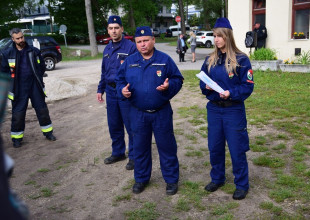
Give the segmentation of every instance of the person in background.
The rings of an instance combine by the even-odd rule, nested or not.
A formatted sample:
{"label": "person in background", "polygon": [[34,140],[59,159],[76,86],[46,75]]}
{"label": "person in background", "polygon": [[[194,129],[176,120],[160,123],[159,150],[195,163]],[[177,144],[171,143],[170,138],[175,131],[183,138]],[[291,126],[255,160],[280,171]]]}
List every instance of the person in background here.
{"label": "person in background", "polygon": [[191,60],[192,64],[194,62],[196,62],[195,50],[196,48],[196,37],[195,33],[191,31],[190,34],[190,39],[188,40],[190,44],[192,56],[192,62]]}
{"label": "person in background", "polygon": [[186,43],[184,39],[184,35],[182,34],[180,34],[177,42],[177,48],[179,56],[179,62],[187,62],[184,59],[184,58],[186,51]]}
{"label": "person in background", "polygon": [[166,184],[166,195],[172,195],[176,194],[178,190],[179,170],[179,164],[177,154],[177,146],[173,129],[173,112],[169,101],[180,91],[183,83],[183,78],[179,70],[173,60],[166,54],[154,48],[155,39],[150,28],[145,26],[136,28],[135,39],[136,45],[139,52],[134,54],[127,58],[121,66],[116,80],[118,93],[124,99],[128,99],[132,105],[130,116],[131,120],[131,126],[133,134],[135,167],[134,172],[135,183],[133,186],[133,193],[141,193],[149,182],[151,177],[152,163],[152,132],[154,135],[158,150],[162,174]]}
{"label": "person in background", "polygon": [[97,93],[97,99],[100,103],[104,102],[103,95],[105,91],[106,95],[107,115],[110,136],[112,140],[112,155],[104,160],[104,164],[111,164],[126,159],[125,153],[126,149],[125,139],[124,124],[127,131],[129,140],[128,143],[128,154],[129,160],[126,166],[127,171],[134,169],[133,150],[132,133],[131,133],[129,116],[130,108],[130,102],[125,99],[121,99],[117,96],[115,79],[119,68],[126,58],[137,51],[134,43],[124,38],[122,34],[124,30],[122,24],[121,17],[114,15],[109,17],[107,30],[112,39],[108,45],[104,48],[101,71],[101,79],[98,86]]}
{"label": "person in background", "polygon": [[267,30],[265,26],[261,24],[259,23],[261,22],[255,22],[254,27],[254,32],[256,32],[257,36],[257,47],[255,48],[256,50],[260,48],[265,48],[267,35]]}
{"label": "person in background", "polygon": [[248,168],[246,153],[249,149],[249,139],[247,129],[247,122],[244,102],[251,94],[254,88],[253,73],[250,61],[247,55],[240,51],[236,46],[231,25],[227,18],[218,18],[213,29],[215,49],[206,59],[200,71],[203,71],[225,91],[221,93],[217,92],[200,80],[200,87],[202,92],[209,101],[207,105],[208,137],[208,146],[210,154],[210,162],[212,167],[210,173],[211,181],[204,189],[212,193],[225,184],[225,146],[227,142],[231,157],[234,177],[234,181],[236,189],[233,195],[233,199],[240,200],[245,198],[248,192],[249,187]]}
{"label": "person in background", "polygon": [[13,42],[13,46],[4,51],[1,66],[1,70],[6,73],[11,75],[13,82],[12,90],[9,92],[8,96],[12,103],[12,112],[11,135],[12,141],[15,148],[21,147],[22,142],[24,135],[25,123],[25,119],[29,98],[31,101],[32,105],[36,112],[36,114],[44,136],[50,141],[54,141],[57,139],[53,134],[53,128],[45,98],[46,97],[45,88],[43,80],[43,76],[45,72],[45,62],[41,55],[40,50],[28,45],[20,28],[13,28],[10,32],[11,37]]}

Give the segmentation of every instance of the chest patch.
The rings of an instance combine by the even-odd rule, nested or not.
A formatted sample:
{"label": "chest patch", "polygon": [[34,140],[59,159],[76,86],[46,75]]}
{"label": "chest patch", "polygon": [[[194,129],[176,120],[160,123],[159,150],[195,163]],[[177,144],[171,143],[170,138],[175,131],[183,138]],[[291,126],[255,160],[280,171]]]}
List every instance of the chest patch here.
{"label": "chest patch", "polygon": [[248,70],[247,74],[247,78],[250,80],[254,79],[253,78],[253,70],[251,69],[249,70]]}
{"label": "chest patch", "polygon": [[234,72],[233,74],[232,72],[228,74],[228,75],[231,80],[234,76]]}
{"label": "chest patch", "polygon": [[156,72],[158,77],[161,77],[162,73],[161,70],[157,70],[157,72]]}

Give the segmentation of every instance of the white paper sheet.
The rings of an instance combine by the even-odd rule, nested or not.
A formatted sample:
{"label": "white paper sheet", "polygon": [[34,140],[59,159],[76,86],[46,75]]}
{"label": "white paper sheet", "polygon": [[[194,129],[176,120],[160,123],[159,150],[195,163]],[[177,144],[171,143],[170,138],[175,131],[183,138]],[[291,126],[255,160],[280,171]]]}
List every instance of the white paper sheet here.
{"label": "white paper sheet", "polygon": [[200,73],[196,74],[196,76],[211,88],[217,92],[219,93],[223,93],[225,91],[222,88],[209,77],[207,75],[205,72],[201,71]]}

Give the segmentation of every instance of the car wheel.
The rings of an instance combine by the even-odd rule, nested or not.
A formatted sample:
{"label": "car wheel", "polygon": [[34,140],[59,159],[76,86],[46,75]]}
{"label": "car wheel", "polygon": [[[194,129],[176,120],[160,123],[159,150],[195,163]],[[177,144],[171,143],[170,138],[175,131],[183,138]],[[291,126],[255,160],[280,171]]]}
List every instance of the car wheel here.
{"label": "car wheel", "polygon": [[46,57],[44,58],[45,62],[46,70],[50,71],[55,69],[55,64],[56,64],[55,60],[51,57]]}
{"label": "car wheel", "polygon": [[211,48],[212,46],[211,42],[209,41],[208,40],[205,44],[206,49],[207,48]]}

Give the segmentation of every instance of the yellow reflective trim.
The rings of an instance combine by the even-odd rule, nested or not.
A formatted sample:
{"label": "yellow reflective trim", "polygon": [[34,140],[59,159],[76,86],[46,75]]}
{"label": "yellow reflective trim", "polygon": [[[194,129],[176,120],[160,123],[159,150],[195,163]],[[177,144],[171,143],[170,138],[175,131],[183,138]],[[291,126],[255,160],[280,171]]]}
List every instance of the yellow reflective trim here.
{"label": "yellow reflective trim", "polygon": [[10,68],[11,67],[15,67],[15,62],[13,63],[9,63]]}
{"label": "yellow reflective trim", "polygon": [[53,127],[48,127],[50,128],[42,129],[41,128],[42,132],[49,132],[53,130]]}
{"label": "yellow reflective trim", "polygon": [[24,134],[21,134],[17,135],[11,134],[11,138],[19,139],[23,138]]}
{"label": "yellow reflective trim", "polygon": [[37,61],[40,65],[40,59],[37,59]]}
{"label": "yellow reflective trim", "polygon": [[8,98],[13,101],[14,99],[14,94],[10,92],[8,94]]}

